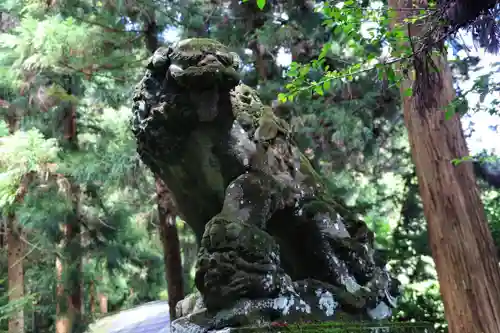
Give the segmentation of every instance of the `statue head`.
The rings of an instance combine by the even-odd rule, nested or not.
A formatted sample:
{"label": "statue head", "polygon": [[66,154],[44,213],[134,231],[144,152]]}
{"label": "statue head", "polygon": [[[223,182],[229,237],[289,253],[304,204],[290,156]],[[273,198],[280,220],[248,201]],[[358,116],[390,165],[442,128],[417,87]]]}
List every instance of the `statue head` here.
{"label": "statue head", "polygon": [[[239,102],[248,104],[253,107],[261,101],[240,99],[235,90],[240,81],[240,58],[224,45],[214,40],[201,38],[194,38],[181,41],[158,49],[149,60],[144,76],[136,87],[133,99],[132,129],[137,139],[139,153],[142,159],[153,171],[164,179],[176,199],[178,208],[193,228],[199,239],[203,233],[205,223],[220,210],[226,188],[233,179],[245,171],[245,164],[249,159],[249,155],[255,150],[255,146],[239,123],[233,108],[233,104]],[[186,182],[190,182],[195,188],[188,187]]]}
{"label": "statue head", "polygon": [[240,77],[239,72],[241,61],[238,55],[234,52],[230,52],[228,48],[222,44],[214,40],[205,38],[193,38],[182,40],[168,47],[162,47],[157,50],[151,58],[148,67],[152,70],[165,69],[166,73],[168,79],[173,79],[176,83],[185,88],[192,89],[210,89],[216,87],[228,89],[232,89],[239,83]]}

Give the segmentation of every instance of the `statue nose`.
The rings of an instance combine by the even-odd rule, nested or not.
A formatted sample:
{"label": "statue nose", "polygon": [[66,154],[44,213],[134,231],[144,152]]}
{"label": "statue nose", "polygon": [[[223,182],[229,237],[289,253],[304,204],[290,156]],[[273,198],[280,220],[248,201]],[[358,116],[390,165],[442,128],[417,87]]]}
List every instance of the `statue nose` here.
{"label": "statue nose", "polygon": [[215,55],[209,54],[208,53],[198,64],[198,66],[205,66],[213,64],[220,64],[220,62]]}

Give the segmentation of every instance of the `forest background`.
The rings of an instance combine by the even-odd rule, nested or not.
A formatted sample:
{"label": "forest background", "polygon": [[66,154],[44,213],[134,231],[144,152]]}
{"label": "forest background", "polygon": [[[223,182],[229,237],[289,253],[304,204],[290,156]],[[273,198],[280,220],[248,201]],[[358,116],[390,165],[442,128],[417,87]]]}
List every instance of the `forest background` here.
{"label": "forest background", "polygon": [[[131,94],[143,71],[144,62],[158,44],[188,37],[208,37],[217,39],[239,54],[244,63],[243,81],[258,90],[264,102],[276,105],[279,94],[284,93],[297,64],[313,79],[324,75],[320,67],[340,70],[361,62],[379,63],[389,57],[386,40],[379,36],[388,36],[387,3],[378,1],[317,2],[301,0],[267,2],[262,10],[253,2],[214,0],[106,0],[102,1],[84,0],[1,0],[0,8],[0,111],[5,121],[0,124],[0,204],[3,218],[0,233],[0,332],[67,332],[70,325],[77,333],[99,316],[153,300],[168,299],[166,279],[183,288],[175,296],[193,291],[192,277],[196,251],[194,236],[178,216],[162,184],[139,161],[129,123]],[[434,266],[429,250],[425,223],[403,120],[399,90],[387,68],[375,67],[357,74],[350,80],[333,80],[323,88],[293,99],[291,118],[302,148],[322,173],[330,180],[331,190],[360,214],[375,232],[379,255],[389,261],[389,266],[405,287],[404,297],[394,320],[432,321],[438,330],[446,329]],[[489,61],[489,68],[482,67],[481,56],[474,54],[465,32],[448,42],[457,96],[455,111],[463,114],[469,136],[473,135],[474,125],[467,121],[482,114],[496,115],[499,93],[497,74],[500,63]],[[500,211],[499,192],[482,184],[482,196],[495,242],[500,247]],[[182,265],[173,254],[169,263],[163,254],[177,250],[177,235]],[[337,5],[337,19],[347,24],[337,27],[332,19],[332,5]],[[172,268],[183,278],[182,283],[172,278]],[[360,34],[362,24],[366,33]]]}

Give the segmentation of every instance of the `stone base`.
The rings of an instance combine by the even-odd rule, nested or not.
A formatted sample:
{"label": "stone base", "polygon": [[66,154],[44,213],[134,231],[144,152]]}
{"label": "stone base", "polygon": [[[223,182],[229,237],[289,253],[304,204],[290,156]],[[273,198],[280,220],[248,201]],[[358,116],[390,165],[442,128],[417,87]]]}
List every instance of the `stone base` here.
{"label": "stone base", "polygon": [[221,333],[246,331],[250,329],[262,332],[269,330],[275,330],[277,322],[285,325],[277,328],[284,329],[286,325],[303,325],[305,323],[340,323],[351,324],[390,318],[391,312],[389,307],[383,300],[374,306],[369,306],[361,299],[354,298],[349,301],[332,286],[317,282],[305,281],[299,284],[295,284],[297,292],[290,293],[273,298],[261,299],[243,299],[238,301],[230,308],[211,313],[204,307],[203,302],[199,293],[189,296],[177,305],[178,315],[183,316],[172,322],[171,333]]}
{"label": "stone base", "polygon": [[214,333],[282,333],[287,332],[292,333],[296,332],[299,333],[435,333],[434,325],[431,323],[402,323],[380,322],[373,323],[365,322],[360,322],[356,324],[345,322],[328,322],[306,323],[286,324],[279,322],[273,322],[273,323],[257,326],[228,327],[219,329],[213,329],[200,331],[198,328],[191,327],[195,330],[180,330],[172,329],[171,332],[193,333],[197,332]]}
{"label": "stone base", "polygon": [[284,332],[311,333],[435,333],[434,326],[430,323],[423,323],[419,324],[411,323],[377,323],[379,324],[367,323],[356,325],[352,324],[320,323],[315,324],[277,325],[272,325],[269,327],[250,327],[230,328],[209,332],[212,333],[280,333]]}

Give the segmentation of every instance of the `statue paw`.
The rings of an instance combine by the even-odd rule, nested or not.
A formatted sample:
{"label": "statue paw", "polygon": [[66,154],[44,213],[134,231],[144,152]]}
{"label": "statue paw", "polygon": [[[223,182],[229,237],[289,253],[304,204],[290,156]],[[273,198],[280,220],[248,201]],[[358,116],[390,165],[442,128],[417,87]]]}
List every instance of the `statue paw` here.
{"label": "statue paw", "polygon": [[209,311],[214,312],[233,305],[236,301],[243,298],[250,299],[257,299],[273,297],[291,287],[291,280],[279,266],[279,249],[273,238],[269,234],[254,226],[218,216],[212,219],[207,225],[199,253],[195,283],[200,292]]}

